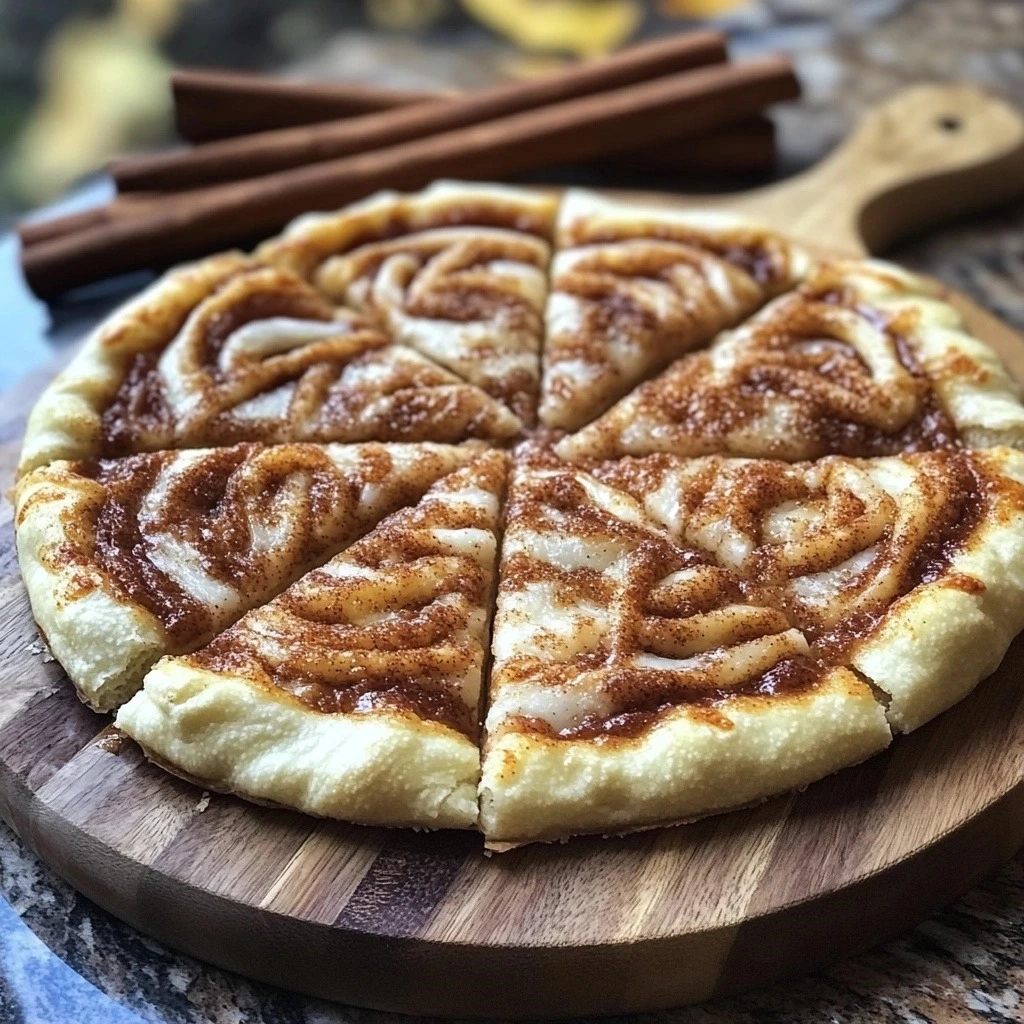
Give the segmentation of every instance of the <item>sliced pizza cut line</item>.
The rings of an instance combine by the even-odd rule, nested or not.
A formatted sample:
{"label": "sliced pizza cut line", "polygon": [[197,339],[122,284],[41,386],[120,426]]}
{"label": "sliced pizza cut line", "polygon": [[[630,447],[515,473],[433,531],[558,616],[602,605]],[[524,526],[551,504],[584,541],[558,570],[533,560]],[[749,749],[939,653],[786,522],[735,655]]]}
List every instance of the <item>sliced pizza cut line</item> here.
{"label": "sliced pizza cut line", "polygon": [[729,214],[704,211],[669,211],[612,203],[592,194],[573,190],[567,193],[560,208],[547,310],[540,411],[541,422],[547,427],[574,431],[594,419],[629,391],[685,352],[704,346],[722,329],[735,325],[774,296],[795,286],[808,271],[809,261],[803,252],[777,235]]}
{"label": "sliced pizza cut line", "polygon": [[496,572],[497,539],[508,456],[492,450],[437,482],[418,504],[396,512],[356,544],[298,581],[272,602],[252,611],[194,655],[162,659],[147,675],[143,689],[119,711],[116,723],[157,761],[211,788],[324,816],[371,824],[465,828],[477,822],[479,708]]}
{"label": "sliced pizza cut line", "polygon": [[492,185],[439,182],[418,194],[381,193],[333,213],[305,215],[259,250],[261,257],[299,273],[333,301],[345,303],[375,318],[393,341],[409,345],[504,403],[528,426],[535,421],[550,244],[557,201],[554,195]]}
{"label": "sliced pizza cut line", "polygon": [[884,710],[868,686],[847,669],[823,664],[782,606],[747,596],[743,577],[699,547],[683,542],[644,508],[645,478],[635,473],[634,492],[535,450],[520,451],[511,486],[493,641],[493,662],[480,791],[481,826],[489,847],[499,850],[530,841],[563,839],[577,833],[614,833],[683,821],[747,804],[806,784],[884,749],[891,737]]}
{"label": "sliced pizza cut line", "polygon": [[114,460],[56,462],[22,477],[15,491],[17,552],[36,621],[85,702],[98,710],[110,710],[134,694],[146,670],[160,655],[194,650],[249,609],[273,597],[297,577],[342,549],[393,511],[420,497],[435,480],[472,459],[479,447],[367,443],[362,445],[240,445],[228,448],[143,454]]}
{"label": "sliced pizza cut line", "polygon": [[560,442],[558,452],[568,459],[605,458],[663,452],[686,456],[718,454],[798,460],[833,454],[872,456],[964,446],[1024,445],[1024,410],[1017,387],[991,348],[967,334],[959,315],[929,282],[880,261],[846,261],[820,266],[797,291],[777,299],[743,325],[720,336],[708,351],[686,356],[621,401],[598,420]]}

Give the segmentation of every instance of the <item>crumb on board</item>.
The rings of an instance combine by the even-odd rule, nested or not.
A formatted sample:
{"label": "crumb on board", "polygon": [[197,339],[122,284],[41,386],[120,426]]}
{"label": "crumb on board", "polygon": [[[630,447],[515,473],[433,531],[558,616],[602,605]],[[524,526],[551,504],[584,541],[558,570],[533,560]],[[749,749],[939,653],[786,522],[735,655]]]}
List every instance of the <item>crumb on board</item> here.
{"label": "crumb on board", "polygon": [[125,736],[116,727],[111,725],[104,729],[99,738],[98,743],[101,749],[109,753],[116,755],[120,753],[123,748],[125,741]]}
{"label": "crumb on board", "polygon": [[196,811],[200,813],[204,812],[209,806],[211,799],[211,794],[207,791],[203,791],[199,800],[196,806]]}
{"label": "crumb on board", "polygon": [[41,639],[37,638],[28,643],[26,648],[30,654],[37,656],[41,656],[44,663],[50,663],[56,660],[47,645]]}

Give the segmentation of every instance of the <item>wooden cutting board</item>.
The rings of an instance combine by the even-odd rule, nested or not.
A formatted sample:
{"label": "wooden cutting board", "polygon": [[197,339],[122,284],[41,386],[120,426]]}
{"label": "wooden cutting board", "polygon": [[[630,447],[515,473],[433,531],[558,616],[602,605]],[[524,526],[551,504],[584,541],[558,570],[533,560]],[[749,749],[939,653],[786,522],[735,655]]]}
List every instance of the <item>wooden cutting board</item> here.
{"label": "wooden cutting board", "polygon": [[[42,654],[14,557],[10,507],[4,504],[0,551],[0,814],[68,881],[117,916],[182,951],[263,980],[359,1005],[416,1013],[494,1016],[561,1016],[646,1010],[719,995],[825,965],[904,929],[978,882],[1024,842],[1024,642],[1016,642],[999,671],[962,704],[870,761],[788,796],[695,824],[613,839],[586,838],[487,858],[475,834],[392,831],[318,820],[202,792],[146,763],[130,742],[116,753],[105,719],[80,705],[59,668]],[[991,201],[1024,185],[1024,122],[1008,107],[971,89],[929,87],[902,94],[867,119],[851,140],[819,168],[788,183],[716,202],[752,213],[825,249],[856,251],[885,244],[902,232]],[[6,397],[0,415],[0,469],[9,477],[16,460],[25,413],[44,382],[39,380]],[[967,300],[954,297],[974,330],[993,345],[1024,382],[1024,340]],[[680,198],[644,197],[677,206]]]}

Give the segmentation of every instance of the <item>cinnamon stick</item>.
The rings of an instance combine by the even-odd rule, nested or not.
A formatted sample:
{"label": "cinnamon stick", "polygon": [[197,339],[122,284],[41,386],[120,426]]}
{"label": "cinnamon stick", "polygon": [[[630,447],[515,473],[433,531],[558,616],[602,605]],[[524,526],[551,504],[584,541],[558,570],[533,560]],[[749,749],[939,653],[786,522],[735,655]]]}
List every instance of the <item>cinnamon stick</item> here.
{"label": "cinnamon stick", "polygon": [[[766,116],[748,118],[698,138],[668,139],[664,142],[598,158],[595,162],[628,172],[670,174],[716,174],[745,175],[769,172],[776,164],[775,130],[773,122]],[[72,234],[107,222],[110,217],[106,207],[97,207],[82,212],[41,221],[22,222],[16,228],[24,248],[64,235]],[[117,202],[128,215],[146,208],[144,193],[133,193]]]}
{"label": "cinnamon stick", "polygon": [[193,69],[179,69],[170,75],[178,135],[190,142],[204,142],[274,129],[298,126],[386,111],[420,102],[445,98],[444,93],[381,88],[350,82],[301,82],[268,78],[260,75]]}
{"label": "cinnamon stick", "polygon": [[416,189],[439,177],[493,178],[654,144],[684,128],[695,136],[760,112],[768,104],[797,97],[800,88],[787,59],[766,58],[744,64],[713,66],[560,103],[366,153],[279,172],[265,177],[194,190],[169,197],[124,197],[98,211],[98,223],[75,233],[42,241],[23,250],[22,263],[26,278],[37,295],[46,296],[108,276],[143,267],[161,266],[277,230],[295,216],[308,210],[334,208],[383,187]]}
{"label": "cinnamon stick", "polygon": [[283,129],[209,143],[190,150],[130,157],[114,161],[108,166],[120,192],[182,189],[246,178],[310,164],[430,136],[584,96],[590,96],[700,66],[712,65],[726,61],[725,41],[720,33],[701,32],[674,36],[632,47],[600,60],[584,62],[543,78],[503,85],[451,99],[441,99],[355,118]]}
{"label": "cinnamon stick", "polygon": [[612,154],[602,162],[619,170],[631,172],[725,174],[743,175],[767,172],[774,168],[776,161],[775,126],[769,117],[759,115],[696,138],[667,139],[655,145],[639,147],[629,151]]}

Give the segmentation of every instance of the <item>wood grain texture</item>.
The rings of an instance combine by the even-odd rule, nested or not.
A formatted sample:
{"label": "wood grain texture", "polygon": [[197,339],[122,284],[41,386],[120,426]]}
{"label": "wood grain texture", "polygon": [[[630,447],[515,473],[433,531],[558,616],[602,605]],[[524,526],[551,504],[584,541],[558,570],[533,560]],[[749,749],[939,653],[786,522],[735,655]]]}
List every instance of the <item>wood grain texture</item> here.
{"label": "wood grain texture", "polygon": [[[1024,640],[1018,639],[997,672],[961,704],[866,763],[791,795],[695,824],[612,839],[586,838],[486,857],[479,836],[459,833],[423,833],[352,826],[211,796],[149,764],[129,742],[116,754],[105,740],[109,721],[80,706],[59,668],[43,657],[13,553],[10,507],[0,510],[0,652],[5,700],[0,703],[0,812],[30,846],[76,887],[114,914],[179,949],[241,973],[320,996],[388,1010],[463,1016],[564,1016],[646,1010],[712,997],[822,966],[902,930],[974,885],[1024,842]],[[825,167],[769,194],[770,202],[735,196],[730,203],[804,235],[820,233],[828,205],[851,212],[817,240],[858,251],[867,209],[955,170],[986,175],[1024,140],[996,106],[966,109],[992,127],[985,145],[939,161],[927,147],[911,169],[879,171],[878,135],[867,128],[833,158],[846,176]],[[952,296],[973,330],[996,347],[1017,378],[1024,381],[1024,339],[967,300]],[[44,382],[37,377],[0,406],[0,472],[8,479],[17,458],[23,417]]]}

